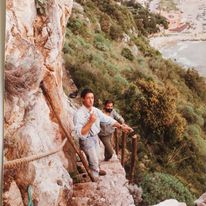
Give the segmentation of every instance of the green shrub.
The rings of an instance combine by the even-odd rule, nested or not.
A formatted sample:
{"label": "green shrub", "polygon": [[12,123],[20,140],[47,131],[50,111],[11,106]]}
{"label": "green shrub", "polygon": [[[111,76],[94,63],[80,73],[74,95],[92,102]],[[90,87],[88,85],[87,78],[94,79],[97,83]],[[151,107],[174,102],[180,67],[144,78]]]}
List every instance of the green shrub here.
{"label": "green shrub", "polygon": [[180,108],[180,111],[184,118],[186,119],[189,124],[193,124],[197,123],[198,125],[203,126],[204,124],[204,119],[200,116],[202,115],[199,115],[195,112],[193,107],[189,105],[187,105],[185,106]]}
{"label": "green shrub", "polygon": [[78,17],[74,17],[72,14],[67,24],[67,28],[69,28],[72,32],[73,34],[78,35],[78,34],[83,36],[86,37],[89,35],[88,26],[87,28],[87,23],[82,19]]}
{"label": "green shrub", "polygon": [[81,30],[82,28],[83,30],[83,23],[80,19],[76,18],[78,19],[73,19],[71,18],[67,25],[67,27],[69,27],[74,34],[79,34]]}
{"label": "green shrub", "polygon": [[103,0],[105,1],[99,0],[94,0],[92,1],[96,3],[96,7],[100,9],[99,10],[105,13],[111,17],[114,21],[121,25],[124,31],[126,32],[134,26],[134,22],[132,14],[129,11],[126,7],[122,5],[118,5],[114,0]]}
{"label": "green shrub", "polygon": [[102,51],[108,51],[110,46],[110,44],[109,40],[105,39],[103,35],[101,34],[96,34],[94,40],[94,46],[98,49]]}
{"label": "green shrub", "polygon": [[68,42],[66,42],[64,43],[63,52],[65,53],[69,53],[70,49],[69,44],[68,46]]}
{"label": "green shrub", "polygon": [[166,18],[158,14],[156,14],[149,12],[148,8],[143,7],[140,3],[134,3],[131,1],[130,1],[126,3],[129,7],[133,15],[133,18],[137,28],[139,32],[140,33],[145,36],[146,36],[153,33],[159,32],[159,25],[163,26],[166,30],[168,27],[168,23]]}
{"label": "green shrub", "polygon": [[101,14],[100,22],[101,30],[106,33],[109,34],[110,30],[111,23],[110,22],[110,17],[108,15],[104,14],[102,16]]}
{"label": "green shrub", "polygon": [[204,101],[206,101],[206,83],[205,78],[200,76],[198,72],[194,69],[188,69],[184,76],[185,82],[188,87],[195,92],[196,92],[199,97]]}
{"label": "green shrub", "polygon": [[200,138],[201,134],[201,129],[198,125],[192,124],[194,125],[189,125],[187,131],[189,135],[193,138]]}
{"label": "green shrub", "polygon": [[151,138],[154,137],[155,139],[160,138],[159,140],[163,141],[166,139],[168,140],[176,138],[181,138],[184,132],[186,124],[185,119],[181,117],[181,115],[177,112],[176,105],[177,90],[170,85],[165,85],[163,86],[151,81],[140,80],[136,83],[142,93],[142,94],[138,99],[137,103],[141,116],[141,124],[144,129]]}
{"label": "green shrub", "polygon": [[126,48],[123,48],[121,54],[123,56],[129,60],[132,61],[134,60],[134,57],[130,49]]}
{"label": "green shrub", "polygon": [[110,27],[110,36],[112,40],[121,40],[123,37],[123,31],[121,27],[121,26],[114,24]]}
{"label": "green shrub", "polygon": [[204,139],[203,139],[201,127],[200,126],[196,124],[193,124],[188,126],[186,132],[187,137],[191,142],[192,140],[193,145],[195,145],[197,153],[202,155],[206,157],[206,140]]}
{"label": "green shrub", "polygon": [[168,174],[160,173],[154,172],[156,173],[150,173],[146,174],[143,180],[140,184],[140,185],[143,189],[143,200],[146,204],[151,205],[157,204],[158,203],[167,199],[177,199],[178,201],[187,203],[188,206],[192,206],[195,199],[196,199],[194,195],[190,192],[186,186],[176,178],[175,177]]}
{"label": "green shrub", "polygon": [[149,45],[148,40],[147,40],[142,36],[137,37],[133,38],[133,40],[136,45],[144,55],[146,57],[153,57],[161,55],[159,54],[161,53],[157,50],[156,50]]}

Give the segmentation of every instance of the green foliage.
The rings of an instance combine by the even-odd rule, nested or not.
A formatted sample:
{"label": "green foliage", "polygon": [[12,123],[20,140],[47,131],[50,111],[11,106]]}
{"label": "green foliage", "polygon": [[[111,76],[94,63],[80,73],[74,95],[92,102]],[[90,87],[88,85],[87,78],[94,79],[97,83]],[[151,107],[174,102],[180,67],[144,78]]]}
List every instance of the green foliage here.
{"label": "green foliage", "polygon": [[70,21],[68,21],[67,28],[69,28],[73,34],[78,35],[82,35],[83,37],[87,37],[89,35],[87,25],[88,24],[84,21],[86,20],[81,19],[80,17],[76,17],[72,15],[71,14]]}
{"label": "green foliage", "polygon": [[168,23],[165,17],[158,15],[159,14],[150,13],[148,9],[144,7],[139,3],[133,3],[132,1],[128,1],[130,2],[127,2],[127,6],[131,7],[130,8],[131,13],[132,12],[135,23],[138,30],[142,35],[146,36],[153,33],[159,32],[160,29],[159,28],[160,25],[164,27],[166,30],[168,27]]}
{"label": "green foliage", "polygon": [[114,21],[121,25],[124,31],[126,32],[133,27],[134,23],[133,17],[132,15],[126,7],[122,5],[118,5],[114,0],[103,0],[105,1],[99,0],[95,0],[92,2],[94,2],[97,8],[99,8],[100,11],[105,13],[111,17]]}
{"label": "green foliage", "polygon": [[181,202],[186,202],[188,206],[192,206],[194,205],[193,203],[196,198],[195,197],[188,189],[185,185],[176,178],[173,176],[167,174],[154,172],[156,173],[149,173],[145,175],[143,180],[140,185],[143,189],[143,201],[148,205],[153,205],[158,203],[167,199],[175,199]]}
{"label": "green foliage", "polygon": [[149,46],[149,44],[148,40],[147,40],[142,36],[138,36],[140,37],[135,37],[133,40],[136,45],[144,55],[146,57],[154,57],[160,55],[160,52]]}
{"label": "green foliage", "polygon": [[187,106],[182,106],[180,107],[180,111],[183,116],[187,121],[190,124],[195,124],[195,123],[201,126],[205,125],[204,124],[204,120],[202,116],[197,114],[194,109],[191,105],[185,105]]}
{"label": "green foliage", "polygon": [[100,23],[101,29],[103,32],[108,33],[110,32],[110,25],[111,27],[110,17],[108,15],[104,14],[102,14],[100,19]]}
{"label": "green foliage", "polygon": [[123,56],[129,60],[132,61],[134,60],[134,57],[130,49],[128,48],[123,48],[121,54]]}
{"label": "green foliage", "polygon": [[195,145],[196,149],[196,151],[199,153],[197,154],[201,154],[201,155],[206,157],[206,140],[204,139],[203,139],[200,126],[196,124],[192,124],[187,127],[186,134],[188,139]]}
{"label": "green foliage", "polygon": [[110,29],[110,33],[109,33],[112,40],[121,40],[123,37],[123,31],[121,26],[114,24],[112,25],[111,25]]}
{"label": "green foliage", "polygon": [[205,78],[201,77],[198,72],[194,69],[188,69],[184,76],[183,76],[185,80],[186,85],[193,91],[196,92],[199,97],[204,101],[206,101],[206,82]]}
{"label": "green foliage", "polygon": [[151,81],[138,81],[137,84],[141,91],[143,95],[139,97],[139,108],[141,116],[140,120],[143,128],[151,137],[160,138],[175,138],[173,137],[180,138],[184,132],[185,126],[185,120],[177,113],[176,106],[177,91],[169,85],[165,85],[165,87],[158,85]]}
{"label": "green foliage", "polygon": [[101,34],[96,34],[94,40],[94,46],[98,49],[102,51],[107,51],[109,49],[110,45],[110,44],[109,40],[105,39],[103,35]]}

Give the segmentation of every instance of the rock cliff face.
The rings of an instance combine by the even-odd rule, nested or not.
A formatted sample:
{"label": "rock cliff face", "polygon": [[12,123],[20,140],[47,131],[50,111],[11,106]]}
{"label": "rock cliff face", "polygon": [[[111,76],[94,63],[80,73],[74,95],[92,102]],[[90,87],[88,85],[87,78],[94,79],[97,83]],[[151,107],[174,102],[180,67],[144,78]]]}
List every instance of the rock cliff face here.
{"label": "rock cliff face", "polygon": [[[63,44],[66,23],[71,13],[72,5],[72,0],[53,0],[37,1],[31,0],[27,1],[21,0],[8,0],[6,7],[6,17],[5,74],[5,117],[4,156],[4,160],[11,160],[51,150],[59,146],[65,137],[62,132],[52,109],[49,103],[42,92],[40,85],[42,80],[48,93],[52,98],[52,103],[63,121],[68,131],[72,128],[72,118],[73,108],[64,93],[62,87],[62,57],[61,52]],[[70,147],[66,145],[65,152],[61,152],[55,155],[29,163],[28,167],[4,171],[4,203],[8,205],[20,205],[27,204],[27,187],[32,184],[33,194],[35,205],[65,205],[72,194],[72,181],[67,170],[74,169],[75,164],[74,160],[75,156]],[[15,194],[17,202],[12,194]]]}

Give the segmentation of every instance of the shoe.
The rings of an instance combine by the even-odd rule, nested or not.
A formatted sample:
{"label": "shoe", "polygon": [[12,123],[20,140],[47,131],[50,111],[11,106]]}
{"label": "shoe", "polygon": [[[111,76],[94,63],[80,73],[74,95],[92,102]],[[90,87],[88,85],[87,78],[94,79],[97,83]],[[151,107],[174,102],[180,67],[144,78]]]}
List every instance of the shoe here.
{"label": "shoe", "polygon": [[112,157],[112,155],[108,157],[105,157],[104,161],[109,161]]}
{"label": "shoe", "polygon": [[99,173],[100,176],[105,176],[106,175],[106,171],[102,170],[100,170]]}
{"label": "shoe", "polygon": [[92,177],[94,178],[94,182],[99,182],[99,177]]}

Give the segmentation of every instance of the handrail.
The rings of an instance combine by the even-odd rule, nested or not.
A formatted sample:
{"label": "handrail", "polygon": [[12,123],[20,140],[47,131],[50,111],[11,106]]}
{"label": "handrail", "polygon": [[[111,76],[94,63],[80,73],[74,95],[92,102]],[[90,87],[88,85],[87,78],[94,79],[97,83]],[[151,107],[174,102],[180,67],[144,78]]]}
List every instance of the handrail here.
{"label": "handrail", "polygon": [[56,153],[60,151],[61,151],[65,144],[67,140],[68,139],[64,139],[63,143],[61,144],[59,148],[55,149],[52,150],[41,154],[32,155],[30,156],[17,159],[8,161],[5,162],[3,166],[4,166],[4,169],[7,169],[16,168],[23,165],[35,160],[38,160],[51,155]]}
{"label": "handrail", "polygon": [[[140,139],[140,135],[138,134],[136,134],[132,136],[132,145],[131,160],[130,167],[129,178],[129,182],[132,183],[134,182],[135,169],[137,157],[137,152],[138,140]],[[122,134],[121,149],[121,163],[124,168],[125,165],[125,155],[126,145],[127,133],[123,132]],[[116,154],[118,157],[119,151],[119,141],[120,137],[119,134],[118,129],[115,129],[114,137],[115,143],[115,148]]]}

